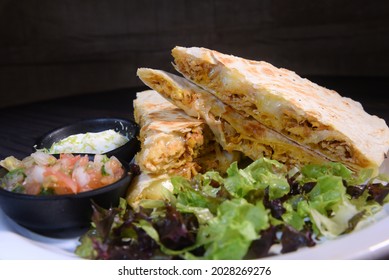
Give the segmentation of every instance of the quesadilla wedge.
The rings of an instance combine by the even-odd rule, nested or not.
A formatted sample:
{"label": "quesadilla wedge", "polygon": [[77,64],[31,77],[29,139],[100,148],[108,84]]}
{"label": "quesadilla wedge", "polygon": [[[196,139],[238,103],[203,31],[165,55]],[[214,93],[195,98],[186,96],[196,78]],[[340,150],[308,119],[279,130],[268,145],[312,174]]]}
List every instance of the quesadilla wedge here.
{"label": "quesadilla wedge", "polygon": [[239,151],[254,160],[263,157],[267,157],[291,165],[302,165],[310,163],[322,163],[327,161],[326,158],[307,149],[298,145],[280,134],[269,129],[250,116],[245,116],[230,107],[222,102],[213,95],[185,79],[176,75],[159,70],[155,70],[147,68],[139,68],[137,74],[142,81],[151,88],[158,92],[177,106],[185,111],[188,115],[204,119],[215,135],[217,140],[226,151]]}
{"label": "quesadilla wedge", "polygon": [[389,129],[384,120],[366,113],[360,103],[348,98],[340,96],[337,92],[327,89],[299,76],[295,73],[286,69],[278,68],[266,62],[249,60],[203,48],[194,48],[175,47],[172,51],[175,67],[182,75],[213,94],[225,103],[237,110],[251,116],[269,128],[282,134],[286,137],[325,156],[333,161],[338,161],[348,165],[351,169],[370,168],[377,169],[383,161],[389,148]]}
{"label": "quesadilla wedge", "polygon": [[138,209],[139,202],[143,200],[158,200],[165,201],[169,200],[169,193],[173,191],[173,187],[170,180],[172,178],[166,174],[156,175],[148,174],[143,172],[136,176],[135,176],[131,183],[126,196],[127,201],[134,209]]}
{"label": "quesadilla wedge", "polygon": [[179,175],[189,178],[201,171],[213,169],[224,172],[231,163],[239,158],[237,154],[230,154],[222,150],[220,146],[214,139],[212,132],[203,120],[192,118],[154,91],[148,90],[149,91],[138,92],[137,97],[134,101],[134,115],[135,121],[140,125],[140,136],[141,149],[135,157],[135,161],[140,167],[141,171],[155,176],[163,174],[171,175]]}

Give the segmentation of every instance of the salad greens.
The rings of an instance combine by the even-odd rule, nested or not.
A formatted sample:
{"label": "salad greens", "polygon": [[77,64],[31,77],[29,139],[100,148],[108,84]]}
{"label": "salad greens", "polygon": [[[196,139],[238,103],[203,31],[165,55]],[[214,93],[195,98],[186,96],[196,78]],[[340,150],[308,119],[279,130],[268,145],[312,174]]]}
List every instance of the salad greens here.
{"label": "salad greens", "polygon": [[213,171],[196,175],[191,181],[180,177],[170,178],[174,188],[171,194],[166,196],[166,189],[161,185],[159,190],[153,186],[154,191],[161,192],[161,200],[144,200],[139,202],[139,207],[135,210],[123,199],[118,207],[104,210],[95,204],[92,227],[80,240],[75,253],[84,258],[98,259],[240,259],[259,258],[273,254],[276,247],[280,253],[292,252],[303,246],[314,246],[323,239],[329,239],[351,232],[363,220],[379,211],[382,205],[389,201],[389,187],[382,176],[372,178],[372,172],[367,169],[355,174],[340,163],[331,163],[324,165],[308,165],[298,169],[287,170],[284,165],[276,161],[262,158],[241,169],[236,162],[232,164],[224,177]]}

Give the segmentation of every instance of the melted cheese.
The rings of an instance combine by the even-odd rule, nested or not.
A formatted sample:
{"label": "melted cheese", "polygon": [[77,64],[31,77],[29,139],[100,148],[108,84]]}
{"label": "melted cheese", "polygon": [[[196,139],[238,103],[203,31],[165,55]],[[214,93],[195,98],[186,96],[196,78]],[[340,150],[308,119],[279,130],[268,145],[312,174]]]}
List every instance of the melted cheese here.
{"label": "melted cheese", "polygon": [[[221,53],[203,48],[189,48],[175,47],[172,51],[175,62],[176,69],[186,77],[207,90],[224,102],[245,115],[250,115],[268,127],[280,133],[303,146],[312,149],[334,161],[340,161],[355,169],[368,167],[377,168],[382,162],[389,147],[389,129],[384,120],[365,112],[360,103],[341,96],[335,91],[329,90],[299,76],[295,73],[286,69],[278,68],[266,62],[249,60]],[[325,139],[322,139],[321,131],[325,131]]]}

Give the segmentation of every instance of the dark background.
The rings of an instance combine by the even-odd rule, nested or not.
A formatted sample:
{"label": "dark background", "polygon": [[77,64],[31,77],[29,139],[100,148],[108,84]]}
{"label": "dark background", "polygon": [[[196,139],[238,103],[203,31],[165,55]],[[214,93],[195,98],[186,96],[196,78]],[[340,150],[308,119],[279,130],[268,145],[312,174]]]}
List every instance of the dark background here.
{"label": "dark background", "polygon": [[[132,119],[132,101],[137,91],[145,89],[136,76],[136,68],[149,67],[172,71],[170,51],[175,46],[202,46],[243,57],[270,62],[276,66],[290,69],[320,84],[361,102],[367,112],[383,117],[389,124],[389,1],[335,0],[314,1],[310,0],[213,0],[209,1],[179,0],[17,0],[0,0],[0,159],[13,155],[19,159],[31,154],[36,140],[51,129],[83,119],[99,117],[122,117]],[[380,255],[379,258],[389,259],[389,255]]]}
{"label": "dark background", "polygon": [[[374,88],[367,88],[364,95],[376,94],[385,95],[389,70],[389,1],[335,0],[318,1],[246,0],[235,1],[223,0],[202,1],[178,0],[144,0],[140,1],[120,0],[56,0],[0,0],[0,108],[40,100],[127,88],[141,85],[135,73],[139,66],[172,70],[170,51],[175,45],[190,46],[202,46],[253,59],[268,61],[279,67],[291,69],[326,86],[338,88],[328,77],[338,77],[358,79],[374,78],[372,85],[379,84]],[[346,89],[345,96],[354,94]]]}

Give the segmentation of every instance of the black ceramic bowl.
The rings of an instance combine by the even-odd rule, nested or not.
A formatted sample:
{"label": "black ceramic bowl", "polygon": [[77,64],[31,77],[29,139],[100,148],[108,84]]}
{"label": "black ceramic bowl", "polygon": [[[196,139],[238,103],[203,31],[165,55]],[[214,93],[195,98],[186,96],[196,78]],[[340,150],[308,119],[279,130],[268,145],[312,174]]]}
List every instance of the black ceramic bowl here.
{"label": "black ceramic bowl", "polygon": [[47,133],[37,140],[34,146],[37,149],[50,148],[52,144],[61,140],[71,135],[90,132],[101,132],[109,129],[113,129],[117,132],[127,137],[129,140],[126,144],[113,150],[104,153],[109,157],[114,156],[127,162],[131,161],[133,157],[139,148],[139,140],[136,138],[139,132],[139,128],[137,124],[131,120],[119,118],[98,118],[96,119],[89,119],[55,129]]}
{"label": "black ceramic bowl", "polygon": [[[124,197],[134,174],[130,173],[130,165],[126,162],[120,161],[125,169],[125,174],[119,181],[101,188],[76,194],[62,195],[29,195],[7,191],[0,187],[0,205],[5,214],[23,227],[40,234],[52,237],[63,238],[78,236],[87,230],[90,225],[92,213],[92,201],[98,205],[107,209],[118,205],[120,197]],[[1,167],[0,172],[0,177],[3,177],[8,171]]]}

